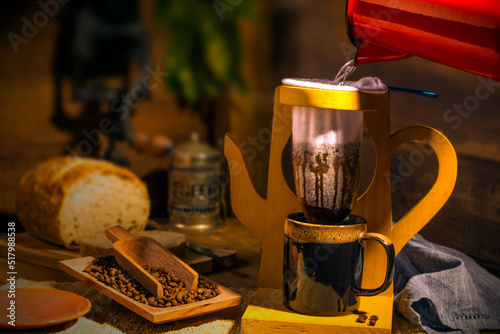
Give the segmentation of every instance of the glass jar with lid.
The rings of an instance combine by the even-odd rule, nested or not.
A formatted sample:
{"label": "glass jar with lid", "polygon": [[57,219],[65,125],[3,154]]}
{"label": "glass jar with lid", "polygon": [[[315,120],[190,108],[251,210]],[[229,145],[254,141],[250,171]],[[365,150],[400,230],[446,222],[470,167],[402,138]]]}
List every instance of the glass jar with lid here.
{"label": "glass jar with lid", "polygon": [[169,187],[168,208],[171,228],[182,230],[210,230],[224,227],[222,216],[221,203],[223,188],[218,180],[221,169],[221,152],[201,140],[197,133],[192,133],[190,140],[175,148],[172,153],[173,163],[169,175]]}

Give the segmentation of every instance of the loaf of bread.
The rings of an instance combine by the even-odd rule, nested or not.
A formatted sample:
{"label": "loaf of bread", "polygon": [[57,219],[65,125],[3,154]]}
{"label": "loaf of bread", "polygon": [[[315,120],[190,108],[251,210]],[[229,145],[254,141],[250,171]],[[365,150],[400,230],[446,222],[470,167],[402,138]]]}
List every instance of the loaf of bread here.
{"label": "loaf of bread", "polygon": [[31,234],[42,239],[74,249],[78,248],[81,238],[104,233],[105,228],[119,224],[132,233],[144,230],[149,215],[150,205],[149,197],[145,186],[136,175],[129,170],[104,161],[88,158],[68,157],[52,158],[25,174],[22,178],[16,200],[16,213],[20,223]]}
{"label": "loaf of bread", "polygon": [[[180,258],[184,255],[186,243],[186,236],[183,234],[175,232],[155,230],[149,230],[135,233],[135,236],[142,236],[151,238],[155,240],[164,247]],[[91,256],[98,257],[113,252],[113,244],[104,234],[99,236],[82,238],[80,241],[80,256]]]}

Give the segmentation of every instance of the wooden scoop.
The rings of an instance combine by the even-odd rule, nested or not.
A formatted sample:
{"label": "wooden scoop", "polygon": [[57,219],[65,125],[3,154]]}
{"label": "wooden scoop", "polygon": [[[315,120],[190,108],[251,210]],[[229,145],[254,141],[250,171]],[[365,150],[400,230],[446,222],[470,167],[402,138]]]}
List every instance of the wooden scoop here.
{"label": "wooden scoop", "polygon": [[144,287],[156,297],[164,297],[163,288],[156,278],[149,274],[142,266],[148,265],[150,267],[163,267],[169,272],[176,275],[188,290],[195,289],[198,284],[198,273],[191,268],[181,260],[154,240],[147,237],[135,237],[119,225],[106,229],[106,236],[114,243],[113,245],[116,261]]}

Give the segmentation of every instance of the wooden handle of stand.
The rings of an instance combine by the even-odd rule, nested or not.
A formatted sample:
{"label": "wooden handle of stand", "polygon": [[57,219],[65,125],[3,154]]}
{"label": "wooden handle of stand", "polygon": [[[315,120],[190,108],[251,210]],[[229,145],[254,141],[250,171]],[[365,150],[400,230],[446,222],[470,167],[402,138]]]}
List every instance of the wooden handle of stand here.
{"label": "wooden handle of stand", "polygon": [[392,153],[403,143],[411,141],[423,142],[430,145],[436,154],[439,166],[437,179],[432,187],[426,195],[399,220],[392,228],[391,237],[397,254],[402,248],[426,223],[430,221],[446,202],[450,196],[454,188],[457,176],[457,157],[454,148],[447,138],[440,132],[432,128],[425,126],[413,126],[401,130],[393,134],[390,141]]}

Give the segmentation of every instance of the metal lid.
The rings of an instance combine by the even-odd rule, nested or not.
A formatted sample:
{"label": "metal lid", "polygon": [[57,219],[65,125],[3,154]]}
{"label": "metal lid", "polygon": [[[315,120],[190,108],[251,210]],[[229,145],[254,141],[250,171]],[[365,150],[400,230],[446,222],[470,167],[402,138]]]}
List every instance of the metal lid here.
{"label": "metal lid", "polygon": [[219,165],[221,156],[220,152],[205,142],[201,141],[198,133],[192,133],[190,140],[180,145],[174,149],[172,153],[173,157],[173,163],[174,167],[189,168],[211,168]]}

